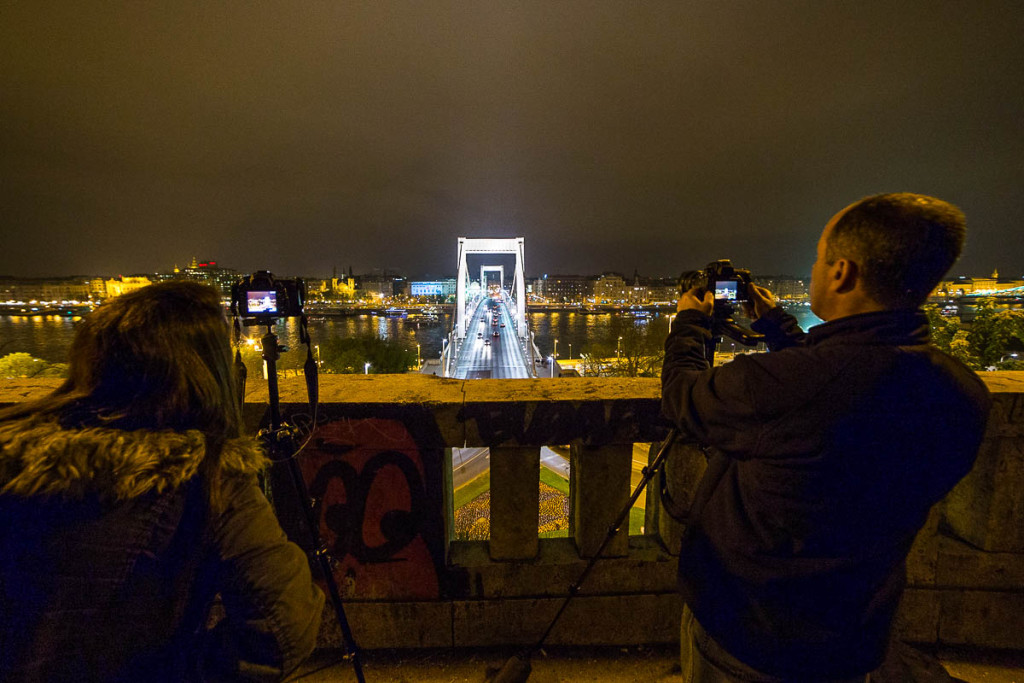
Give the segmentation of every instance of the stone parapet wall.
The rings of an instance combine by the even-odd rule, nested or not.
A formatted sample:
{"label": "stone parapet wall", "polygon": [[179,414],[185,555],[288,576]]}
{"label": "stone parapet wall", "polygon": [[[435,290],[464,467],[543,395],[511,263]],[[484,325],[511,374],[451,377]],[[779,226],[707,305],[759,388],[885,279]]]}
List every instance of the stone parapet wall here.
{"label": "stone parapet wall", "polygon": [[[321,376],[318,427],[300,455],[301,470],[315,500],[323,538],[337,560],[335,571],[355,636],[363,648],[528,644],[541,634],[629,494],[632,445],[663,440],[668,427],[659,418],[660,383],[651,379],[446,380],[418,375]],[[908,559],[908,587],[897,623],[902,636],[920,642],[1024,650],[1024,373],[982,373],[995,399],[993,414],[975,469],[934,511]],[[648,498],[644,536],[617,535],[550,639],[553,644],[630,644],[677,641],[680,604],[675,587],[679,527],[665,516],[655,496]],[[453,541],[451,447],[491,448],[491,540]],[[539,447],[570,444],[570,537],[537,538]],[[283,525],[296,541],[308,545],[286,468],[276,465],[271,474],[273,498]],[[60,380],[9,380],[0,382],[0,404],[23,401],[50,392]],[[294,423],[309,422],[304,381],[281,379],[282,413]],[[700,475],[701,456],[692,448],[679,447],[672,478],[683,481],[679,498]],[[266,384],[252,380],[246,400],[246,420],[254,428],[266,420]],[[326,644],[337,640],[336,627],[328,619],[322,636]]]}
{"label": "stone parapet wall", "polygon": [[[1024,649],[1024,372],[981,372],[994,400],[985,438],[972,471],[933,510],[928,523],[917,538],[908,561],[908,585],[898,619],[898,628],[909,640],[953,646]],[[946,419],[957,420],[953,414]]]}
{"label": "stone parapet wall", "polygon": [[[477,646],[533,643],[541,634],[629,495],[633,444],[662,440],[669,426],[660,419],[658,381],[572,378],[547,380],[451,380],[405,375],[323,377],[318,431],[304,451],[302,467],[314,496],[324,494],[324,536],[335,556],[343,558],[335,572],[345,592],[354,631],[364,647]],[[585,586],[549,639],[554,644],[625,644],[676,640],[681,607],[675,586],[676,560],[653,535],[631,538],[622,530],[606,549]],[[486,541],[453,541],[451,447],[488,447],[490,451],[490,538]],[[570,445],[570,535],[566,538],[538,538],[539,448],[548,445]],[[281,381],[282,412],[287,416],[307,412],[303,382]],[[301,540],[296,518],[280,505],[281,522]],[[337,496],[334,509],[355,517],[355,523],[332,522],[331,495]],[[288,490],[281,477],[274,479],[275,493]],[[362,530],[361,540],[351,538],[355,526]]]}
{"label": "stone parapet wall", "polygon": [[[977,548],[992,552],[1024,553],[1024,372],[991,372],[982,374],[995,400],[983,446],[973,469],[950,494],[945,501],[946,516],[951,532]],[[948,416],[953,421],[957,416]]]}

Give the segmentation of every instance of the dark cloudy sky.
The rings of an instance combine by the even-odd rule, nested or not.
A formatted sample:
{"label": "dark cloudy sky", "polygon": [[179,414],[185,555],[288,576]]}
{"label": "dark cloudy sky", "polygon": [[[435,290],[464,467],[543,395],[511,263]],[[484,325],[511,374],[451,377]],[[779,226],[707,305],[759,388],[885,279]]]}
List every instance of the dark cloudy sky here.
{"label": "dark cloudy sky", "polygon": [[1024,6],[1018,1],[925,2],[921,0],[586,2],[407,2],[25,1],[0,4],[0,275],[125,274],[181,266],[193,255],[242,270],[269,268],[281,274],[328,276],[332,268],[398,268],[410,275],[455,273],[456,237],[525,236],[527,274],[621,272],[668,276],[725,256],[760,273],[808,273],[820,228],[837,209],[868,193],[905,190],[933,194],[961,205],[972,231],[957,273],[1024,275]]}

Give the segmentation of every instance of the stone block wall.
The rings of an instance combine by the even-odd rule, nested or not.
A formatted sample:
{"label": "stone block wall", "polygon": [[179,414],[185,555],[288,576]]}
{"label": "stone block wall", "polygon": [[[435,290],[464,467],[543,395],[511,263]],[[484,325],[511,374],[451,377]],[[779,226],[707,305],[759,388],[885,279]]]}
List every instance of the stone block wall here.
{"label": "stone block wall", "polygon": [[896,625],[908,640],[941,645],[1024,650],[1024,372],[989,372],[981,374],[993,396],[994,403],[984,441],[973,469],[933,511],[928,524],[918,536],[908,561],[908,584]]}
{"label": "stone block wall", "polygon": [[[303,475],[314,501],[324,540],[337,561],[334,570],[357,641],[364,648],[432,647],[530,644],[541,634],[630,491],[629,455],[634,443],[658,442],[667,432],[659,417],[659,381],[639,379],[447,380],[417,375],[379,376],[322,376],[317,426],[299,458]],[[933,512],[908,558],[908,586],[896,624],[902,637],[922,643],[1024,649],[1024,373],[983,373],[996,403],[976,467]],[[648,498],[645,536],[617,535],[551,637],[551,643],[623,645],[677,641],[681,606],[675,587],[679,526],[663,513],[655,496]],[[491,448],[491,540],[453,541],[451,447],[484,446]],[[539,446],[571,444],[570,537],[536,537]],[[274,502],[283,525],[297,543],[309,545],[286,468],[276,465],[271,474]],[[701,472],[702,458],[696,448],[680,447],[672,462],[682,504]],[[282,413],[297,423],[310,418],[302,379],[281,379]],[[0,405],[26,400],[54,389],[55,380],[0,381]],[[267,418],[265,385],[251,380],[245,417],[253,429]],[[329,611],[322,637],[325,645],[338,642],[336,626]]]}

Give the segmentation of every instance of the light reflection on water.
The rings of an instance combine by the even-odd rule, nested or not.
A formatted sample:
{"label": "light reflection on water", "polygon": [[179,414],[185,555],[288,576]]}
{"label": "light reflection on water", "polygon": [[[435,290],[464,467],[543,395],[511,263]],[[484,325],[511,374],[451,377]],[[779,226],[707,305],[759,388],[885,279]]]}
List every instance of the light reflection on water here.
{"label": "light reflection on water", "polygon": [[[653,334],[667,334],[670,317],[665,314],[654,314],[648,318],[633,319],[620,314],[606,314],[589,315],[577,312],[537,312],[528,314],[528,320],[542,354],[553,354],[554,339],[559,339],[559,358],[568,359],[570,348],[574,359],[591,346],[614,338],[619,330],[629,324],[646,326]],[[332,338],[370,334],[396,341],[413,354],[419,343],[423,359],[437,358],[450,325],[450,316],[443,316],[441,325],[417,326],[402,319],[371,315],[326,318],[311,321],[308,328],[314,345]],[[66,362],[77,318],[50,315],[29,317],[0,316],[0,356],[15,352],[25,352],[50,362]],[[305,359],[304,348],[300,347],[297,321],[290,320],[274,326],[280,343],[292,349],[279,360],[280,369],[296,369],[301,367]],[[262,376],[260,353],[247,345],[243,345],[243,357],[249,367],[250,377]],[[819,322],[805,305],[789,308],[805,328]],[[243,329],[243,338],[261,338],[266,332],[266,328],[252,327]]]}

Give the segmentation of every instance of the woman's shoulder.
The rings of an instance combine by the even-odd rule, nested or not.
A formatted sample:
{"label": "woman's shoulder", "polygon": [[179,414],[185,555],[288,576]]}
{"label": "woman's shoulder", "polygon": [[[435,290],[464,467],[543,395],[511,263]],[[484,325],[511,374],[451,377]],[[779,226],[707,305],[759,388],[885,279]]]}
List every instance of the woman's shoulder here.
{"label": "woman's shoulder", "polygon": [[226,440],[221,448],[220,459],[220,465],[224,473],[234,475],[254,475],[261,471],[269,464],[269,460],[265,454],[258,440],[253,437],[239,437]]}
{"label": "woman's shoulder", "polygon": [[[125,430],[103,427],[67,428],[53,416],[33,415],[0,423],[0,490],[5,494],[20,496],[44,495],[75,499],[93,496],[105,501],[121,501],[133,499],[152,492],[159,493],[175,489],[196,476],[208,450],[207,437],[198,430]],[[228,473],[246,474],[258,472],[264,465],[265,459],[255,438],[228,439],[221,447],[221,468]]]}

